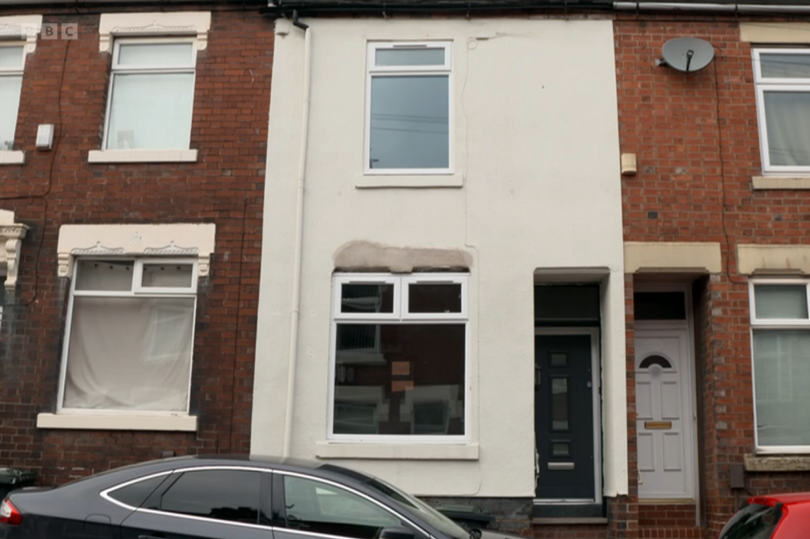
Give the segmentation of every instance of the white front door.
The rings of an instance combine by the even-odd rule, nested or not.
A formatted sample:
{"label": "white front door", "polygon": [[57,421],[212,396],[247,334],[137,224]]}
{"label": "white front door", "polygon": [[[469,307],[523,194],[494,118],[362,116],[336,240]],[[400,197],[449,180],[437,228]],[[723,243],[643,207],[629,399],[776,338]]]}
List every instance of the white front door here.
{"label": "white front door", "polygon": [[637,327],[635,343],[636,369],[636,394],[639,483],[639,499],[694,499],[694,421],[691,392],[692,382],[688,333],[686,329],[669,330]]}

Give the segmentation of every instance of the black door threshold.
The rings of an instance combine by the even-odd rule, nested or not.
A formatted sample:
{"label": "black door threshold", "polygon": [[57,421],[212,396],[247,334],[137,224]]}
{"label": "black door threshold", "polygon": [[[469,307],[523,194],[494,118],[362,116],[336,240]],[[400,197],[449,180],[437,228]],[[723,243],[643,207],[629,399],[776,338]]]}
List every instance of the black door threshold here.
{"label": "black door threshold", "polygon": [[532,515],[533,519],[541,519],[552,518],[556,519],[563,518],[605,518],[604,504],[588,503],[537,503],[537,500],[533,506]]}

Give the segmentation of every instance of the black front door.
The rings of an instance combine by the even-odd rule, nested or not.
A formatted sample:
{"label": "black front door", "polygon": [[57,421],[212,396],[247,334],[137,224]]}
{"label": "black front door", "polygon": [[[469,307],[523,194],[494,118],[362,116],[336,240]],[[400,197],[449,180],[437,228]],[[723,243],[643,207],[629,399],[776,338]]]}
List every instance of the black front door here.
{"label": "black front door", "polygon": [[593,405],[594,391],[592,377],[591,337],[587,335],[568,335],[564,336],[535,336],[535,427],[539,469],[535,496],[540,499],[595,500],[594,453],[594,428]]}

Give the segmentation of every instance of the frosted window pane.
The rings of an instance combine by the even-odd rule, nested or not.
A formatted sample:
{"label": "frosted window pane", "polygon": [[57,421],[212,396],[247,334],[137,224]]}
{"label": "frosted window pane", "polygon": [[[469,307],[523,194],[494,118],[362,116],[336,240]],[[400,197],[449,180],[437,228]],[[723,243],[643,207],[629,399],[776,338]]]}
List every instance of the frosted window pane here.
{"label": "frosted window pane", "polygon": [[193,89],[194,74],[129,74],[114,76],[107,141],[107,149],[187,149],[189,145],[192,111]]}
{"label": "frosted window pane", "polygon": [[[0,76],[0,150],[12,150],[13,144],[22,84],[22,76]],[[0,47],[0,51],[4,50]]]}
{"label": "frosted window pane", "polygon": [[761,54],[760,59],[762,76],[765,78],[810,78],[810,55],[792,54]]}
{"label": "frosted window pane", "polygon": [[64,406],[68,408],[124,410],[187,411],[192,340],[194,304],[194,298],[113,298],[75,297],[74,301],[65,385]]}
{"label": "frosted window pane", "polygon": [[141,44],[123,44],[119,46],[118,66],[148,66],[152,67],[171,66],[191,66],[193,57],[193,43],[145,43]]}
{"label": "frosted window pane", "polygon": [[764,96],[764,101],[770,161],[772,165],[785,166],[810,166],[810,92],[765,91]]}
{"label": "frosted window pane", "polygon": [[192,272],[193,266],[189,264],[145,264],[143,267],[142,286],[146,288],[188,288],[192,287]]}
{"label": "frosted window pane", "polygon": [[376,77],[372,78],[371,100],[370,169],[440,169],[449,167],[449,96],[448,91],[449,79],[447,75],[435,76],[406,76]]}
{"label": "frosted window pane", "polygon": [[24,47],[21,46],[17,47],[12,47],[0,46],[0,68],[6,69],[7,68],[13,68],[22,69],[23,63],[24,52]]}
{"label": "frosted window pane", "polygon": [[377,66],[414,66],[445,65],[445,49],[441,48],[435,49],[377,49],[375,62]]}
{"label": "frosted window pane", "polygon": [[810,445],[810,416],[807,412],[810,407],[810,393],[807,389],[810,378],[810,331],[779,330],[775,331],[754,331],[754,373],[755,377],[757,430],[759,445]]}
{"label": "frosted window pane", "polygon": [[78,262],[76,290],[81,291],[130,291],[132,287],[133,261],[115,261],[85,260]]}
{"label": "frosted window pane", "polygon": [[808,311],[806,285],[778,285],[776,286],[754,286],[756,317],[760,319],[808,319]]}

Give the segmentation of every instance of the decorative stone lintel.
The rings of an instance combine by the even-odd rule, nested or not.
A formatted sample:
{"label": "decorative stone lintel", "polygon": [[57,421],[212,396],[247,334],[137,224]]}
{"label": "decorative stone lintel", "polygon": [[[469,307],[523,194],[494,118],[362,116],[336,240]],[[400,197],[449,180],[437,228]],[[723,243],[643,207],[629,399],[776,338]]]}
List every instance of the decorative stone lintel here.
{"label": "decorative stone lintel", "polygon": [[126,13],[102,14],[99,27],[100,47],[100,52],[110,52],[112,48],[112,41],[114,37],[167,36],[190,35],[196,37],[196,47],[197,51],[206,49],[210,27],[211,17],[211,12],[149,12],[147,13]]}
{"label": "decorative stone lintel", "polygon": [[6,271],[5,289],[12,290],[16,288],[19,270],[19,259],[22,240],[25,236],[28,230],[28,226],[21,223],[15,223],[14,212],[10,211],[0,210],[0,265],[5,265]]}
{"label": "decorative stone lintel", "polygon": [[214,224],[138,224],[110,225],[64,225],[60,228],[57,252],[59,277],[71,277],[73,273],[73,262],[76,256],[110,256],[114,257],[127,256],[185,257],[194,256],[198,260],[198,276],[203,277],[209,275],[211,255],[214,251],[216,228]]}
{"label": "decorative stone lintel", "polygon": [[744,466],[746,471],[753,472],[782,472],[805,471],[810,471],[810,455],[775,455],[767,456],[751,454],[744,455]]}
{"label": "decorative stone lintel", "polygon": [[25,46],[24,52],[28,54],[35,51],[38,37],[41,32],[43,15],[30,15],[28,16],[20,16],[0,17],[0,40],[25,40]]}

